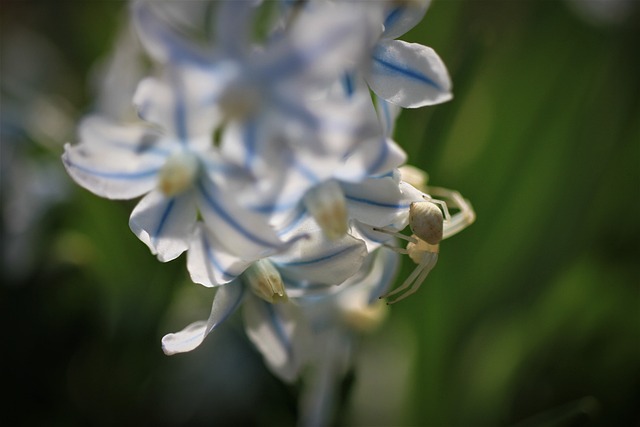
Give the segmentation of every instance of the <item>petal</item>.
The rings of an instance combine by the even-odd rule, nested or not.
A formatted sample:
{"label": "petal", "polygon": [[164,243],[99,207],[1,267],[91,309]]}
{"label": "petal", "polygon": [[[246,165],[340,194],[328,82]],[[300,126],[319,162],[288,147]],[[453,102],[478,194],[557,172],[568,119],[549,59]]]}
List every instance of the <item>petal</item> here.
{"label": "petal", "polygon": [[229,282],[233,280],[243,272],[254,261],[250,260],[244,260],[228,252],[215,238],[212,233],[208,231],[203,223],[198,223],[194,235],[191,240],[187,254],[187,267],[193,282],[209,287],[221,285]]}
{"label": "petal", "polygon": [[282,37],[265,53],[264,64],[259,64],[261,73],[269,79],[276,80],[280,82],[295,79],[297,83],[306,82],[312,84],[325,83],[339,77],[348,69],[353,69],[363,60],[366,53],[377,39],[380,33],[380,25],[382,21],[382,2],[372,2],[365,4],[354,2],[331,3],[327,2],[313,2],[300,9],[286,37]]}
{"label": "petal", "polygon": [[96,64],[95,71],[91,73],[90,81],[94,102],[93,109],[117,120],[125,120],[135,117],[135,113],[131,100],[136,87],[148,70],[148,63],[138,39],[132,30],[131,25],[122,25],[118,30],[114,45],[110,48],[110,53]]}
{"label": "petal", "polygon": [[[235,194],[245,196],[236,198],[242,206],[261,215],[267,215],[271,224],[279,226],[297,212],[301,198],[308,189],[320,182],[321,177],[316,175],[316,171],[306,168],[310,163],[304,164],[295,158],[293,152],[277,138],[269,139],[270,125],[265,127],[261,121],[248,121],[244,123],[233,122],[226,126],[222,135],[221,150],[225,158],[245,168],[247,172],[251,172],[251,179],[244,179],[243,188],[253,187],[253,191],[246,191],[241,187],[236,189]],[[317,167],[322,163],[321,158],[301,151],[312,159],[311,165]],[[239,182],[242,178],[234,177],[233,182]],[[219,182],[228,189],[229,185]]]}
{"label": "petal", "polygon": [[113,199],[131,199],[148,192],[155,186],[158,172],[164,163],[168,151],[157,134],[142,126],[118,126],[98,118],[92,117],[81,122],[79,133],[82,143],[73,146],[66,143],[62,160],[69,174],[80,185],[100,196]]}
{"label": "petal", "polygon": [[316,101],[313,105],[314,111],[318,118],[318,129],[322,152],[337,156],[341,158],[348,156],[353,150],[357,150],[361,141],[381,136],[382,130],[368,91],[355,93],[349,98],[326,99],[321,102]]}
{"label": "petal", "polygon": [[247,53],[250,46],[252,31],[253,16],[255,12],[255,2],[247,1],[224,1],[222,2],[217,2],[217,7],[215,15],[215,37],[216,47],[220,49],[222,53],[228,56],[240,56]]}
{"label": "petal", "polygon": [[430,0],[412,0],[405,2],[398,2],[386,12],[384,22],[384,31],[381,37],[388,40],[395,39],[404,34],[420,22],[423,18],[430,4]]}
{"label": "petal", "polygon": [[198,204],[200,211],[207,226],[221,243],[232,253],[236,254],[245,259],[256,259],[270,254],[275,250],[283,248],[283,243],[269,224],[266,216],[242,208],[236,200],[243,197],[237,194],[229,194],[205,178],[200,178],[197,184]]}
{"label": "petal", "polygon": [[[303,196],[310,189],[321,182],[321,177],[317,176],[314,171],[307,169],[305,165],[298,162],[292,161],[289,165],[285,166],[280,169],[274,169],[272,174],[262,177],[264,186],[263,191],[247,204],[248,208],[256,212],[269,213],[271,224],[279,224],[294,214],[299,207]],[[316,165],[324,164],[320,159]]]}
{"label": "petal", "polygon": [[366,78],[372,90],[379,96],[390,102],[405,108],[414,108],[441,103],[452,99],[451,82],[447,71],[442,61],[433,49],[419,44],[409,43],[397,40],[380,41],[372,54],[372,66]]}
{"label": "petal", "polygon": [[342,91],[349,97],[350,97],[358,93],[361,93],[365,91],[368,93],[368,89],[366,83],[360,73],[356,72],[345,72],[342,77],[340,83]]}
{"label": "petal", "polygon": [[190,351],[198,347],[209,333],[227,319],[237,308],[241,302],[244,294],[244,286],[240,283],[232,283],[218,288],[214,298],[210,315],[208,321],[200,321],[192,323],[180,332],[165,335],[162,340],[162,347],[165,354],[171,355]]}
{"label": "petal", "polygon": [[151,192],[141,200],[132,212],[129,223],[131,229],[150,249],[152,253],[156,255],[160,261],[165,262],[176,258],[186,250],[195,224],[197,215],[196,206],[191,193],[187,192],[171,198],[166,197],[158,190]]}
{"label": "petal", "polygon": [[401,110],[399,106],[392,104],[381,98],[375,95],[376,109],[383,130],[383,134],[388,137],[392,137],[394,131],[395,125],[396,120]]}
{"label": "petal", "polygon": [[348,235],[338,240],[328,240],[318,226],[309,219],[294,231],[298,233],[307,232],[308,238],[299,240],[283,253],[274,255],[270,259],[280,270],[284,280],[299,281],[325,285],[338,285],[358,271],[366,255],[365,243]]}
{"label": "petal", "polygon": [[377,253],[377,256],[372,269],[365,279],[363,279],[363,286],[369,290],[369,294],[368,303],[371,304],[378,300],[392,285],[398,272],[400,261],[400,257],[398,253],[386,248],[380,248]]}
{"label": "petal", "polygon": [[387,176],[380,178],[372,178],[357,184],[342,183],[342,187],[347,200],[350,217],[368,225],[376,227],[390,227],[402,229],[408,224],[409,209],[411,202],[422,201],[422,193],[405,183],[399,181],[398,176]]}
{"label": "petal", "polygon": [[424,194],[407,183],[400,181],[397,173],[392,176],[371,179],[358,184],[351,184],[343,183],[343,189],[348,202],[348,207],[351,220],[350,227],[350,234],[355,237],[364,241],[369,253],[376,249],[381,245],[389,242],[393,238],[390,234],[378,231],[375,228],[385,228],[394,231],[400,231],[408,225],[411,202],[423,201]]}
{"label": "petal", "polygon": [[[115,152],[120,152],[124,155],[135,155],[140,156],[144,155],[150,158],[166,158],[170,153],[170,144],[158,130],[142,124],[119,124],[105,117],[98,115],[91,115],[84,118],[79,125],[78,133],[81,142],[88,144],[91,150],[99,151],[103,154],[108,151]],[[122,159],[116,158],[111,161],[115,163]],[[103,159],[107,162],[111,159]]]}
{"label": "petal", "polygon": [[357,150],[344,161],[342,165],[335,171],[334,176],[340,180],[352,182],[357,182],[362,180],[367,177],[387,174],[404,163],[407,157],[405,151],[392,140],[387,138],[379,137],[361,143]]}
{"label": "petal", "polygon": [[368,257],[368,262],[362,270],[363,274],[354,276],[343,284],[344,291],[340,293],[340,305],[344,307],[349,306],[356,306],[365,307],[377,301],[392,284],[396,277],[399,265],[399,254],[387,248],[380,248],[373,254]]}
{"label": "petal", "polygon": [[[207,56],[199,46],[188,40],[186,36],[170,25],[171,17],[175,22],[175,17],[165,16],[170,14],[161,10],[168,2],[144,1],[134,1],[131,7],[133,22],[137,33],[143,46],[150,55],[157,61],[164,63],[172,61],[207,64]],[[188,2],[193,4],[197,6],[197,2]],[[181,5],[183,10],[185,5]]]}
{"label": "petal", "polygon": [[351,334],[341,328],[333,328],[314,335],[313,347],[308,350],[313,356],[313,369],[309,370],[308,377],[305,377],[305,385],[299,398],[299,415],[300,425],[307,426],[324,426],[331,425],[331,416],[336,410],[340,396],[339,386],[343,382],[349,367],[353,363],[354,341]]}
{"label": "petal", "polygon": [[[220,115],[207,97],[209,86],[208,81],[214,79],[210,73],[198,68],[185,66],[179,69],[175,68],[166,71],[163,79],[151,77],[146,78],[139,83],[133,101],[141,118],[166,130],[169,135],[177,139],[180,143],[193,145],[197,137],[205,140],[198,145],[203,146],[212,145],[211,132],[220,119]],[[201,84],[204,79],[207,83]]]}
{"label": "petal", "polygon": [[358,239],[362,240],[365,244],[368,253],[371,253],[379,248],[383,245],[388,244],[393,241],[393,236],[387,233],[376,231],[375,227],[363,223],[357,220],[351,220],[349,234]]}
{"label": "petal", "polygon": [[302,320],[296,311],[296,307],[290,303],[271,304],[256,297],[246,299],[243,309],[243,314],[246,332],[249,338],[262,354],[266,363],[274,374],[286,382],[292,382],[298,377],[304,361],[302,356],[302,352],[297,350],[308,335],[300,332],[303,326]]}
{"label": "petal", "polygon": [[382,131],[368,92],[353,94],[352,98],[326,99],[315,103],[315,125],[284,142],[278,134],[282,127],[283,120],[266,121],[243,127],[244,132],[236,131],[233,137],[227,130],[223,146],[225,153],[252,170],[264,181],[272,183],[273,190],[267,199],[277,201],[278,205],[295,206],[300,195],[315,185],[332,178],[358,181],[369,175],[384,174],[401,164],[404,160],[404,152],[394,143],[381,138]]}

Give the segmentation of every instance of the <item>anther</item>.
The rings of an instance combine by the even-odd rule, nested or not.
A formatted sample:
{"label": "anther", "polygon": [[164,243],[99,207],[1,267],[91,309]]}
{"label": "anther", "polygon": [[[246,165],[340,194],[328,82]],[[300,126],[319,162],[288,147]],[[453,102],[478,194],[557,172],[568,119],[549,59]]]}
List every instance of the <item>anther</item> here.
{"label": "anther", "polygon": [[255,262],[244,272],[243,277],[245,281],[256,295],[262,299],[270,303],[278,303],[288,301],[288,297],[281,277],[278,271],[268,259],[262,259]]}

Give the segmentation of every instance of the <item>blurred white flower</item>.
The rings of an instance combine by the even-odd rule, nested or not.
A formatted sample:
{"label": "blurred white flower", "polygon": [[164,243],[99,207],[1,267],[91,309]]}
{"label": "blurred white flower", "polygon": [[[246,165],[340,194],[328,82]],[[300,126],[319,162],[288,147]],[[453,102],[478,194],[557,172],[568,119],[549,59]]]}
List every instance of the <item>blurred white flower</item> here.
{"label": "blurred white flower", "polygon": [[268,224],[267,219],[239,207],[233,193],[238,191],[238,186],[230,184],[231,180],[243,181],[245,175],[233,165],[223,160],[211,144],[210,137],[211,128],[207,126],[206,111],[197,110],[185,99],[178,78],[169,83],[162,80],[149,78],[142,82],[135,97],[142,115],[150,124],[116,125],[98,117],[88,117],[80,126],[80,145],[66,145],[63,160],[69,173],[78,183],[98,195],[114,199],[129,199],[145,195],[131,214],[130,225],[132,229],[162,262],[174,259],[186,250],[199,214],[222,242],[229,246],[229,250],[249,257],[282,247],[282,243]]}
{"label": "blurred white flower", "polygon": [[617,25],[621,24],[632,15],[633,9],[638,7],[637,1],[633,0],[566,0],[569,7],[581,18],[590,24],[598,26]]}
{"label": "blurred white flower", "polygon": [[[306,236],[299,239],[283,252],[261,260],[249,261],[234,257],[227,253],[222,253],[221,248],[211,244],[206,235],[200,235],[200,240],[189,250],[189,268],[194,280],[206,286],[226,285],[218,287],[209,319],[191,324],[180,332],[163,337],[163,348],[168,355],[192,350],[201,344],[205,337],[235,310],[243,299],[259,299],[260,301],[248,302],[252,306],[264,304],[279,306],[290,304],[289,297],[294,297],[302,292],[324,292],[350,278],[359,270],[366,255],[364,242],[347,235],[338,240],[327,239],[322,231],[312,219],[308,217],[284,234],[285,238],[292,236]],[[263,314],[280,308],[258,309]],[[252,319],[259,314],[254,313]],[[269,295],[269,290],[274,292]]]}
{"label": "blurred white flower", "polygon": [[69,83],[67,65],[55,47],[41,36],[26,29],[8,24],[3,30],[0,90],[2,101],[2,113],[0,117],[0,197],[2,202],[1,225],[3,249],[1,263],[8,279],[24,279],[37,259],[44,231],[43,220],[51,209],[69,196],[69,184],[57,161],[39,154],[49,151],[59,151],[63,140],[72,135],[74,110],[64,96]]}

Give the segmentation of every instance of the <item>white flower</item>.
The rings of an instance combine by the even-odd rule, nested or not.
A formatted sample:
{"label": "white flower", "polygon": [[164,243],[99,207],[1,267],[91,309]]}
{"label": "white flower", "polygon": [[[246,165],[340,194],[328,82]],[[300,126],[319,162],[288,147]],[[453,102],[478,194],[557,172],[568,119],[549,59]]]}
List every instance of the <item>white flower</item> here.
{"label": "white flower", "polygon": [[[329,422],[338,384],[351,365],[357,336],[380,324],[387,309],[381,298],[397,295],[391,304],[415,292],[437,262],[440,242],[469,225],[475,217],[469,203],[456,192],[431,186],[406,174],[406,153],[391,139],[399,107],[414,108],[450,100],[451,83],[444,64],[431,48],[395,40],[423,19],[429,0],[364,2],[312,0],[290,4],[260,46],[253,46],[254,18],[259,1],[220,1],[212,8],[198,1],[183,11],[170,3],[138,0],[132,3],[132,19],[143,48],[158,66],[158,77],[146,77],[138,86],[133,100],[142,123],[118,125],[96,116],[85,119],[79,128],[80,144],[65,146],[63,161],[73,179],[97,195],[114,199],[142,198],[129,218],[131,228],[161,261],[172,260],[187,250],[187,267],[193,282],[216,289],[209,317],[162,338],[163,351],[169,355],[193,350],[242,305],[246,331],[273,373],[288,383],[306,375],[301,407],[303,425],[324,425]],[[407,254],[419,265],[396,290],[388,291],[397,271],[397,253]],[[397,238],[410,242],[406,248],[397,247]],[[213,19],[213,34],[206,31],[208,20]],[[401,234],[408,225],[413,235]],[[369,89],[375,93],[375,107]]]}
{"label": "white flower", "polygon": [[391,251],[381,249],[368,257],[358,272],[337,286],[326,288],[321,292],[313,292],[294,299],[295,305],[277,305],[267,308],[268,304],[258,301],[254,302],[251,310],[245,309],[243,313],[248,336],[260,351],[272,372],[285,381],[291,382],[303,376],[303,388],[301,396],[301,426],[320,426],[330,424],[339,385],[352,364],[358,338],[361,334],[375,329],[385,317],[386,307],[378,298],[388,287],[394,279],[397,267],[397,256]]}
{"label": "white flower", "polygon": [[[200,345],[208,334],[214,329],[238,307],[242,300],[246,298],[251,307],[263,304],[273,305],[270,309],[261,308],[259,313],[290,309],[278,307],[285,304],[288,297],[295,297],[301,293],[320,291],[324,292],[328,289],[346,281],[359,270],[366,256],[365,242],[347,235],[338,240],[328,240],[322,231],[310,217],[306,216],[297,221],[295,225],[283,231],[281,237],[286,240],[295,241],[285,251],[261,260],[244,260],[225,251],[223,247],[212,243],[208,232],[201,226],[198,239],[194,241],[188,253],[188,264],[193,280],[207,286],[218,286],[209,319],[191,324],[180,332],[168,335],[163,338],[163,349],[168,354],[172,354],[190,351]],[[275,291],[270,297],[264,282],[270,282],[267,286]],[[280,304],[271,304],[271,300],[281,302]],[[279,278],[274,279],[274,268]],[[260,264],[269,263],[267,267]]]}
{"label": "white flower", "polygon": [[223,155],[255,176],[260,184],[260,197],[244,201],[256,211],[289,215],[307,191],[331,179],[358,181],[368,176],[387,173],[405,161],[404,153],[393,141],[384,138],[368,93],[355,97],[319,97],[319,91],[341,76],[347,70],[362,63],[378,35],[376,30],[381,23],[381,9],[379,4],[310,2],[300,9],[284,29],[276,31],[261,49],[251,48],[248,38],[254,9],[249,2],[219,2],[216,11],[216,29],[215,46],[208,49],[189,43],[188,39],[160,20],[149,3],[137,2],[134,7],[135,21],[143,42],[154,58],[180,68],[199,84],[186,89],[196,102],[211,111],[215,127],[223,127],[220,146]]}
{"label": "white flower", "polygon": [[236,198],[247,178],[237,167],[222,159],[212,146],[209,122],[204,111],[198,110],[185,98],[180,79],[176,77],[169,83],[162,80],[149,78],[141,83],[135,97],[142,116],[150,122],[145,124],[117,125],[97,117],[88,117],[80,126],[80,143],[74,146],[66,144],[63,160],[69,174],[81,185],[100,196],[115,199],[129,199],[144,196],[132,213],[130,220],[131,230],[163,261],[174,259],[187,249],[198,214],[228,250],[249,257],[260,256],[282,248],[282,244],[264,216],[241,208]]}
{"label": "white flower", "polygon": [[451,99],[451,81],[445,65],[435,51],[429,47],[396,39],[408,31],[421,21],[430,3],[430,0],[408,0],[406,1],[387,1],[384,16],[383,29],[376,44],[372,47],[369,66],[352,69],[343,76],[343,86],[347,94],[357,93],[366,87],[362,80],[363,76],[370,89],[379,97],[395,105],[405,108],[415,108],[442,103]]}

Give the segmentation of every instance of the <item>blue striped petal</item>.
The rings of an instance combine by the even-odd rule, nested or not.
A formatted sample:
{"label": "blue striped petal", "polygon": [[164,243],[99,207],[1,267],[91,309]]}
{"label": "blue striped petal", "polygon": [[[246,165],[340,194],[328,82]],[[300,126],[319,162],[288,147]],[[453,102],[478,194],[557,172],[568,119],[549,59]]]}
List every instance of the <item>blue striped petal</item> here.
{"label": "blue striped petal", "polygon": [[266,363],[275,374],[284,381],[291,382],[297,378],[303,361],[300,351],[297,351],[300,344],[297,340],[303,336],[299,331],[303,325],[301,319],[296,314],[296,307],[290,303],[271,304],[253,296],[246,300],[243,309],[245,328],[248,336],[261,353]]}
{"label": "blue striped petal", "polygon": [[354,153],[345,160],[334,173],[335,178],[343,181],[352,182],[358,182],[368,177],[384,175],[392,171],[401,165],[406,161],[406,152],[392,140],[383,137],[379,137],[362,142]]}
{"label": "blue striped petal", "polygon": [[390,234],[381,232],[375,230],[375,227],[365,224],[357,220],[352,220],[350,223],[350,228],[349,233],[354,237],[361,240],[365,243],[368,254],[371,253],[385,244],[392,242],[393,238]]}
{"label": "blue striped petal", "polygon": [[308,232],[308,238],[299,240],[286,251],[281,254],[274,255],[269,259],[281,270],[283,275],[292,280],[306,281],[318,284],[335,285],[339,284],[358,271],[366,254],[365,243],[348,235],[338,240],[329,240],[325,238],[323,231],[310,219],[297,230],[299,233]]}
{"label": "blue striped petal", "polygon": [[209,287],[222,285],[231,281],[238,277],[252,262],[251,260],[244,260],[235,255],[229,253],[215,238],[206,228],[203,223],[199,223],[189,245],[189,249],[187,253],[187,267],[193,282]]}
{"label": "blue striped petal", "polygon": [[146,193],[155,186],[157,173],[162,166],[169,151],[165,143],[157,133],[145,126],[120,126],[98,116],[90,116],[82,121],[79,128],[80,143],[76,145],[66,144],[62,160],[70,176],[80,185],[100,196],[113,199],[131,199]]}
{"label": "blue striped petal", "polygon": [[311,83],[332,81],[342,75],[345,70],[350,69],[362,59],[371,45],[377,40],[382,12],[382,2],[367,2],[366,5],[360,2],[348,2],[334,3],[315,2],[300,10],[288,32],[288,37],[281,39],[266,52],[268,56],[260,68],[260,73],[270,80],[286,81],[295,79],[297,83]]}
{"label": "blue striped petal", "polygon": [[387,248],[380,248],[377,252],[373,267],[367,276],[363,279],[364,285],[369,289],[368,304],[374,303],[390,288],[394,281],[399,267],[399,254]]}
{"label": "blue striped petal", "polygon": [[430,4],[430,0],[412,0],[412,1],[392,3],[394,5],[386,11],[384,22],[384,31],[381,37],[384,39],[396,39],[417,25],[423,18]]}
{"label": "blue striped petal", "polygon": [[100,161],[106,157],[85,151],[83,146],[71,146],[67,143],[62,159],[69,175],[80,185],[97,195],[112,199],[132,199],[148,192],[156,185],[158,171],[160,170],[161,164],[149,165],[135,165],[129,168],[112,166],[107,162]]}
{"label": "blue striped petal", "polygon": [[243,56],[249,50],[250,46],[252,30],[251,26],[256,5],[249,1],[222,1],[217,3],[215,28],[215,37],[216,47],[227,56]]}
{"label": "blue striped petal", "polygon": [[192,323],[180,332],[165,335],[162,340],[162,347],[165,354],[170,355],[191,351],[196,348],[203,342],[207,335],[227,319],[230,315],[234,313],[242,301],[244,294],[244,286],[239,282],[234,282],[218,288],[214,298],[210,315],[207,321],[200,321]]}
{"label": "blue striped petal", "polygon": [[383,130],[383,134],[387,137],[391,138],[393,136],[395,125],[396,120],[401,110],[398,106],[390,103],[383,99],[378,96],[375,96],[376,110]]}
{"label": "blue striped petal", "polygon": [[215,80],[210,73],[196,68],[182,67],[181,69],[173,68],[167,70],[162,78],[149,77],[140,82],[134,95],[133,101],[140,117],[146,121],[154,124],[166,131],[169,137],[183,145],[193,146],[197,138],[205,139],[200,143],[196,144],[204,148],[212,146],[211,135],[212,130],[220,120],[220,114],[216,110],[215,105],[208,100],[210,92],[214,91],[213,85],[205,83],[211,80]]}
{"label": "blue striped petal", "polygon": [[163,63],[172,61],[192,63],[206,65],[208,61],[204,49],[200,49],[193,41],[188,39],[169,23],[169,18],[163,15],[161,8],[168,2],[140,1],[134,1],[131,6],[132,16],[136,31],[145,50],[156,60]]}
{"label": "blue striped petal", "polygon": [[451,82],[445,65],[433,49],[419,44],[409,43],[397,40],[380,41],[373,51],[371,68],[366,76],[367,81],[371,88],[377,95],[390,102],[405,108],[414,108],[441,103],[452,99]]}
{"label": "blue striped petal", "polygon": [[374,178],[355,184],[343,183],[342,187],[346,198],[350,217],[374,227],[390,227],[402,229],[407,225],[410,203],[417,201],[422,201],[422,193],[405,183],[399,181],[397,176],[390,176],[379,178]]}
{"label": "blue striped petal", "polygon": [[[168,143],[158,131],[147,125],[128,124],[124,125],[118,124],[105,117],[98,115],[90,115],[82,119],[78,129],[79,137],[81,144],[85,144],[85,150],[95,151],[102,155],[106,152],[119,152],[119,155],[130,158],[146,156],[150,162],[155,158],[165,159],[170,153]],[[114,164],[123,162],[122,158],[113,158]],[[102,158],[103,162],[110,159]]]}
{"label": "blue striped petal", "polygon": [[283,247],[283,243],[278,237],[276,231],[267,223],[267,217],[243,208],[238,204],[237,199],[238,194],[229,194],[216,187],[208,179],[202,178],[197,181],[198,207],[207,226],[215,235],[217,240],[223,244],[228,251],[246,259],[257,259]]}
{"label": "blue striped petal", "polygon": [[142,199],[134,209],[131,215],[129,223],[131,229],[150,249],[152,253],[156,255],[160,261],[165,262],[176,258],[186,250],[193,231],[197,215],[196,206],[191,193],[187,192],[167,199],[160,191],[155,190],[151,192]]}

